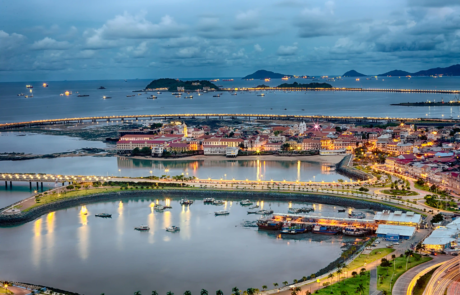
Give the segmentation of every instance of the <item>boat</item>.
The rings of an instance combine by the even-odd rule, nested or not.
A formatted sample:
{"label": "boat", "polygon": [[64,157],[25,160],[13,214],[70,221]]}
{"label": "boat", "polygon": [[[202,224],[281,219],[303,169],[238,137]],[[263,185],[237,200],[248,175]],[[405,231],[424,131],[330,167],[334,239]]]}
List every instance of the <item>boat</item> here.
{"label": "boat", "polygon": [[158,91],[157,94],[162,94],[162,92]]}
{"label": "boat", "polygon": [[264,97],[266,95],[263,93],[256,95],[259,96]]}
{"label": "boat", "polygon": [[172,93],[172,95],[183,95],[180,93]]}
{"label": "boat", "polygon": [[349,214],[348,213],[348,218],[357,219],[363,219],[367,216],[363,213],[361,212],[357,212],[353,211]]}
{"label": "boat", "polygon": [[229,211],[223,210],[218,210],[220,211],[216,211],[215,214],[216,216],[225,215],[229,215],[230,213]]}
{"label": "boat", "polygon": [[259,229],[272,230],[279,230],[282,228],[283,222],[271,220],[272,219],[268,220],[261,219],[257,221],[257,225]]}
{"label": "boat", "polygon": [[204,201],[203,202],[206,204],[212,203],[216,200],[213,198],[206,198],[202,200]]}
{"label": "boat", "polygon": [[175,226],[170,226],[172,227],[168,227],[167,226],[166,231],[171,232],[175,232],[180,231],[180,228]]}
{"label": "boat", "polygon": [[335,235],[340,232],[339,231],[329,227],[325,226],[315,225],[312,231],[313,233],[317,234],[334,235]]}
{"label": "boat", "polygon": [[95,214],[95,217],[107,218],[111,218],[112,216],[112,214],[104,213],[97,213],[99,214]]}
{"label": "boat", "polygon": [[236,91],[235,93],[232,93],[232,95],[237,95]]}
{"label": "boat", "polygon": [[282,225],[281,234],[288,234],[292,235],[305,233],[308,232],[308,228],[301,224],[296,224],[286,223]]}
{"label": "boat", "polygon": [[191,95],[189,96],[184,96],[184,99],[191,99],[194,97]]}
{"label": "boat", "polygon": [[213,97],[220,97],[220,94],[215,94],[217,95],[213,95]]}
{"label": "boat", "polygon": [[164,206],[160,205],[155,205],[154,209],[157,211],[162,211],[166,208]]}
{"label": "boat", "polygon": [[314,211],[314,210],[313,206],[309,205],[310,206],[306,206],[299,208],[290,208],[288,209],[288,213],[295,214],[304,213],[308,213]]}
{"label": "boat", "polygon": [[260,210],[256,211],[256,214],[265,215],[269,215],[274,213],[274,211],[272,210]]}
{"label": "boat", "polygon": [[338,209],[338,212],[345,212],[347,210],[345,209]]}
{"label": "boat", "polygon": [[105,87],[101,86],[97,89],[107,89]]}
{"label": "boat", "polygon": [[47,83],[43,83],[43,87],[45,87],[45,88],[49,86]]}
{"label": "boat", "polygon": [[214,200],[212,204],[215,205],[224,205],[225,203],[225,201],[221,200]]}
{"label": "boat", "polygon": [[125,97],[134,97],[136,95],[128,95]]}
{"label": "boat", "polygon": [[221,81],[234,81],[234,79],[224,79]]}
{"label": "boat", "polygon": [[18,94],[16,95],[18,96],[24,96],[24,94],[22,93]]}
{"label": "boat", "polygon": [[362,229],[354,227],[347,227],[343,229],[342,232],[344,235],[351,236],[361,237],[366,235],[369,234],[369,231],[365,229]]}
{"label": "boat", "polygon": [[26,88],[30,88],[29,89],[34,87],[31,85],[26,85]]}
{"label": "boat", "polygon": [[111,99],[112,97],[107,96],[103,96],[103,99]]}
{"label": "boat", "polygon": [[147,97],[147,99],[157,99],[157,96],[151,95],[151,97]]}
{"label": "boat", "polygon": [[138,93],[138,96],[142,95],[142,93]]}
{"label": "boat", "polygon": [[133,229],[140,231],[147,231],[151,229],[146,225],[142,225],[137,227],[136,227]]}
{"label": "boat", "polygon": [[185,199],[181,199],[180,202],[181,205],[189,205],[193,204],[194,201],[192,200]]}
{"label": "boat", "polygon": [[81,94],[77,95],[77,97],[89,97],[89,95],[85,94]]}
{"label": "boat", "polygon": [[254,209],[259,208],[259,205],[256,205],[249,207],[249,209]]}
{"label": "boat", "polygon": [[240,205],[246,206],[247,205],[253,205],[253,202],[247,199],[242,201],[241,200]]}
{"label": "boat", "polygon": [[254,210],[252,211],[247,211],[247,214],[257,214],[258,211]]}

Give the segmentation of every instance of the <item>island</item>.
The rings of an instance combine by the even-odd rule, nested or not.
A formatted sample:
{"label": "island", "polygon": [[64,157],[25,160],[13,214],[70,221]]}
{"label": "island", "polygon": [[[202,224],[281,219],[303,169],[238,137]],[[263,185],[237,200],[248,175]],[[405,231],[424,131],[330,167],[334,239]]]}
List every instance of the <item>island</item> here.
{"label": "island", "polygon": [[313,83],[303,84],[296,82],[292,83],[284,83],[276,87],[279,88],[332,88],[332,85],[331,85],[327,83]]}
{"label": "island", "polygon": [[460,106],[460,101],[457,100],[453,101],[448,101],[446,102],[442,100],[441,101],[435,102],[435,101],[415,102],[408,102],[404,103],[392,104],[390,105],[403,106]]}
{"label": "island", "polygon": [[362,77],[367,76],[367,75],[360,73],[354,70],[350,70],[343,74],[344,77]]}
{"label": "island", "polygon": [[280,79],[284,77],[287,77],[290,78],[294,76],[290,75],[286,75],[265,70],[259,70],[251,74],[246,76],[241,79]]}
{"label": "island", "polygon": [[148,84],[144,90],[146,91],[149,90],[158,89],[170,91],[174,92],[175,91],[182,90],[184,91],[211,90],[213,89],[218,91],[219,87],[209,81],[205,80],[183,81],[176,79],[167,78],[163,78],[154,80]]}
{"label": "island", "polygon": [[383,74],[379,74],[378,76],[411,76],[412,74],[408,72],[401,70],[392,70],[394,71],[390,71]]}
{"label": "island", "polygon": [[271,87],[264,84],[256,86],[256,88],[269,88]]}
{"label": "island", "polygon": [[395,70],[381,74],[377,75],[380,76],[460,76],[460,64],[456,64],[448,67],[442,68],[441,67],[433,68],[426,70],[422,70],[417,72],[411,73],[406,71],[400,70]]}

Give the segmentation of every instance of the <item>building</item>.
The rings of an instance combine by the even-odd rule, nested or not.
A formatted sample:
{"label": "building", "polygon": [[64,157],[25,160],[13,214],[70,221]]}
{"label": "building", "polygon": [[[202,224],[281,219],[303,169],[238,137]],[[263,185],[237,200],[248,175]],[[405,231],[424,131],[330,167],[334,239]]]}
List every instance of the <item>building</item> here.
{"label": "building", "polygon": [[237,147],[226,147],[226,157],[237,157],[240,149]]}
{"label": "building", "polygon": [[388,210],[385,210],[381,212],[377,212],[375,216],[374,215],[374,220],[379,224],[397,225],[406,226],[410,226],[418,228],[420,225],[422,220],[422,216],[413,212],[402,213],[402,211],[398,211],[392,212]]}
{"label": "building", "polygon": [[166,146],[166,150],[169,152],[174,152],[179,153],[186,152],[190,150],[190,145],[187,143],[171,143]]}
{"label": "building", "polygon": [[204,155],[226,155],[226,153],[227,145],[211,145],[203,144],[203,147]]}
{"label": "building", "polygon": [[321,148],[321,141],[322,140],[306,138],[308,139],[303,139],[302,144],[302,150],[307,151],[319,151]]}
{"label": "building", "polygon": [[412,226],[406,226],[387,224],[380,224],[377,229],[376,233],[379,238],[383,238],[388,241],[393,241],[406,240],[411,238],[414,234],[416,230],[416,227]]}

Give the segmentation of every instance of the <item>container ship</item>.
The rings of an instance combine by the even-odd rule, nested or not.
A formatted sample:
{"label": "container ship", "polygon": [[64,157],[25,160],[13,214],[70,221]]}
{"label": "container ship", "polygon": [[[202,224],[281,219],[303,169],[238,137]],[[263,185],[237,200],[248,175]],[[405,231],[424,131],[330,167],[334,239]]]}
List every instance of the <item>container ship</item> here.
{"label": "container ship", "polygon": [[340,231],[331,227],[316,225],[315,225],[312,231],[313,233],[317,234],[334,235],[338,234],[339,232]]}

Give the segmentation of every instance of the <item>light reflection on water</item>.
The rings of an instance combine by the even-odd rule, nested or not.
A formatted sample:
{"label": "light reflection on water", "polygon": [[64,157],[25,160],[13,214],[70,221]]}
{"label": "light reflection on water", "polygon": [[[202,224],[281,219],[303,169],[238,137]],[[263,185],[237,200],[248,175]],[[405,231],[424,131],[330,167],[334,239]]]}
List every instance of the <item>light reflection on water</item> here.
{"label": "light reflection on water", "polygon": [[[13,228],[0,228],[0,235],[11,243],[2,244],[0,271],[6,275],[5,279],[39,283],[86,294],[108,293],[115,294],[125,294],[139,290],[146,294],[155,289],[161,294],[171,291],[181,295],[186,289],[196,293],[203,288],[213,292],[220,289],[229,294],[232,287],[237,286],[241,289],[260,287],[268,282],[291,281],[319,270],[341,255],[340,244],[345,238],[307,234],[302,237],[282,237],[276,232],[259,231],[255,228],[245,228],[240,225],[243,220],[255,220],[260,216],[247,214],[248,208],[240,206],[238,202],[228,200],[224,206],[204,205],[200,199],[190,206],[181,206],[176,199],[154,197],[97,203],[71,209],[56,211],[25,225]],[[288,207],[301,207],[304,203],[258,200],[260,208],[271,208],[278,212],[287,212]],[[318,212],[326,215],[343,216],[347,213],[337,213],[337,206],[314,204]],[[159,213],[151,207],[157,199],[160,204],[170,204],[173,208]],[[31,265],[17,264],[15,257],[31,254]],[[134,231],[134,227],[146,223],[151,229],[147,232]],[[173,225],[180,226],[180,232],[172,233],[166,232],[165,228]],[[224,209],[232,213],[228,216],[214,216],[214,211]],[[102,212],[113,214],[111,218],[97,218],[93,215]],[[78,280],[64,279],[78,276]]]}

